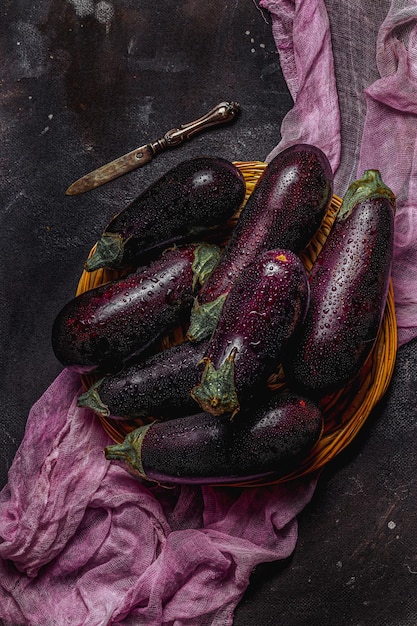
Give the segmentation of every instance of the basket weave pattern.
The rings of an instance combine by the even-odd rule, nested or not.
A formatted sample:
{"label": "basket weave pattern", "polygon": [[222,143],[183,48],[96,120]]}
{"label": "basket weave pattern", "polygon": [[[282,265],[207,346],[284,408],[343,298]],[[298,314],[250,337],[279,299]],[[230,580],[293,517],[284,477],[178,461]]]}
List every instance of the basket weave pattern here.
{"label": "basket weave pattern", "polygon": [[[324,428],[321,438],[301,464],[290,474],[277,480],[248,481],[233,484],[237,486],[250,486],[270,484],[291,480],[315,471],[321,468],[351,443],[376,405],[385,394],[393,374],[397,348],[397,334],[393,290],[391,282],[383,319],[376,342],[370,355],[356,378],[340,391],[322,398],[319,404],[324,418]],[[320,228],[300,256],[307,271],[310,271],[328,236],[341,204],[341,198],[334,195]],[[119,443],[123,440],[126,434],[145,422],[141,420],[122,421],[98,416],[103,428],[114,442]],[[121,276],[119,271],[103,268],[93,272],[83,272],[80,278],[76,295]],[[236,161],[235,164],[243,174],[246,184],[246,195],[243,207],[252,192],[259,178],[267,166],[265,162],[257,161],[246,162]],[[184,341],[186,328],[180,326],[161,341],[160,348],[164,349]],[[221,246],[225,245],[239,214],[238,211],[218,234],[216,242]],[[278,365],[276,373],[272,375],[268,381],[268,387],[275,390],[286,386],[282,368]],[[86,389],[95,381],[94,377],[83,375],[81,380]]]}

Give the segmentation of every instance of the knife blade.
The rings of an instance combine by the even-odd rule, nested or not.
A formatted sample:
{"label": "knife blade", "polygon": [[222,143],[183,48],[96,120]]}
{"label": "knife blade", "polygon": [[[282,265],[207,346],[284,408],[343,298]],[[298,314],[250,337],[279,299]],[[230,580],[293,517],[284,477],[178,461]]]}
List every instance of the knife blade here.
{"label": "knife blade", "polygon": [[151,161],[156,155],[166,149],[178,146],[198,133],[211,127],[230,122],[235,119],[240,110],[240,105],[236,102],[224,102],[220,103],[205,115],[189,123],[167,131],[160,139],[142,146],[106,164],[83,176],[69,186],[65,193],[71,196],[80,194],[96,188],[114,179],[140,167]]}

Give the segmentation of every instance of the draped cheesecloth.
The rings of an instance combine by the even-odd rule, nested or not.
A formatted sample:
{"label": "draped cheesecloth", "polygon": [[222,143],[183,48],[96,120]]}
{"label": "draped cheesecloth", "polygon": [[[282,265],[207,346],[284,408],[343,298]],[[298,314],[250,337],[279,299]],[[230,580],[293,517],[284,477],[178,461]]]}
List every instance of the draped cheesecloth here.
{"label": "draped cheesecloth", "polygon": [[391,187],[398,199],[395,226],[395,250],[392,274],[394,284],[399,345],[409,342],[417,333],[417,202],[416,198],[417,94],[417,1],[391,0],[338,2],[262,0],[260,4],[271,12],[273,34],[280,54],[281,66],[295,105],[282,122],[282,140],[266,159],[270,160],[279,150],[299,141],[316,144],[327,153],[335,173],[335,192],[342,197],[350,182],[362,175],[365,169],[379,169],[386,184]]}
{"label": "draped cheesecloth", "polygon": [[[65,369],[30,411],[24,438],[9,472],[9,482],[0,495],[0,619],[14,626],[94,626],[112,624],[155,626],[225,626],[232,623],[234,610],[247,587],[252,569],[258,564],[290,556],[297,542],[297,515],[311,499],[317,481],[313,477],[284,485],[245,490],[203,487],[148,488],[116,464],[105,461],[102,448],[110,442],[91,412],[75,406],[81,385],[78,376]],[[318,145],[327,153],[335,173],[335,192],[342,196],[350,182],[368,168],[379,168],[383,178],[397,196],[397,206],[393,276],[400,345],[417,336],[417,232],[416,180],[417,88],[417,2],[394,0],[335,2],[320,0],[261,0],[261,5],[269,14],[283,72],[295,104],[282,123],[280,143],[267,159],[286,146],[299,141]]]}

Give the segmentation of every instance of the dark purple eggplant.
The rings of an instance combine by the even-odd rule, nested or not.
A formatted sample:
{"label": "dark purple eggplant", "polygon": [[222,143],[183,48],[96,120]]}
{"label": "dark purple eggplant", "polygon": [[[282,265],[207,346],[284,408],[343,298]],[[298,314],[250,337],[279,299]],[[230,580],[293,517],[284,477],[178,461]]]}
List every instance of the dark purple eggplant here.
{"label": "dark purple eggplant", "polygon": [[207,349],[207,341],[199,343],[185,341],[184,343],[177,345],[151,356],[143,361],[124,368],[118,373],[108,375],[93,384],[89,390],[78,398],[78,406],[91,408],[99,415],[107,417],[129,419],[152,417],[160,419],[170,419],[195,413],[200,408],[190,394],[191,389],[199,382],[201,371],[198,366]]}
{"label": "dark purple eggplant", "polygon": [[179,244],[195,240],[215,227],[224,223],[240,206],[244,200],[245,190],[244,177],[233,163],[218,157],[198,157],[182,162],[163,175],[109,222],[99,240],[95,251],[85,263],[85,270],[90,271],[103,267],[119,269],[123,267],[136,267],[146,254],[162,249],[174,243]]}
{"label": "dark purple eggplant", "polygon": [[218,265],[196,299],[192,312],[188,336],[190,340],[200,340],[211,335],[217,322],[221,309],[233,282],[245,267],[264,251],[275,248],[283,248],[298,252],[305,247],[320,225],[332,197],[333,187],[333,174],[327,157],[321,150],[314,146],[299,143],[279,153],[269,164],[260,178],[254,190],[242,211]]}
{"label": "dark purple eggplant", "polygon": [[65,305],[54,321],[52,332],[52,344],[56,356],[62,364],[83,371],[101,370],[107,372],[118,370],[132,358],[142,353],[181,321],[188,317],[199,283],[204,282],[218,260],[220,249],[215,245],[197,244],[166,250],[160,257],[123,278],[102,285],[78,295]]}
{"label": "dark purple eggplant", "polygon": [[224,484],[267,477],[277,477],[285,475],[294,470],[300,461],[306,457],[321,436],[323,424],[321,412],[313,402],[291,393],[274,393],[258,407],[246,411],[242,420],[232,422],[225,417],[218,418],[206,412],[165,422],[157,422],[139,428],[131,432],[122,443],[105,447],[105,457],[110,460],[124,461],[131,471],[144,478],[164,483],[211,483]]}
{"label": "dark purple eggplant", "polygon": [[395,198],[391,190],[384,184],[378,171],[368,169],[362,178],[352,183],[345,196],[338,216],[322,250],[310,274],[311,303],[305,322],[292,343],[283,360],[284,371],[289,382],[294,388],[316,398],[340,388],[353,379],[359,371],[370,353],[375,343],[385,307],[389,285],[393,250]]}
{"label": "dark purple eggplant", "polygon": [[205,365],[199,384],[192,389],[191,394],[204,411],[218,415],[237,412],[242,402],[246,402],[257,392],[277,366],[286,344],[298,325],[305,317],[309,299],[309,290],[307,276],[301,260],[291,251],[278,249],[263,253],[250,265],[244,269],[232,287],[224,305],[216,328],[210,340],[203,361]]}

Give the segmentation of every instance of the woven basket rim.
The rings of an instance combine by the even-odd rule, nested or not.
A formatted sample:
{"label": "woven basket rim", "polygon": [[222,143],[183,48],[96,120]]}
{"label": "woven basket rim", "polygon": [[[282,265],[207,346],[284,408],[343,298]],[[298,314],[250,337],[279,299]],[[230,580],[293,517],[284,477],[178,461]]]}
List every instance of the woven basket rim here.
{"label": "woven basket rim", "polygon": [[[368,358],[358,375],[346,387],[334,394],[328,396],[319,403],[324,417],[324,428],[320,439],[295,471],[277,478],[272,475],[268,478],[257,480],[244,480],[216,485],[224,487],[246,487],[263,486],[291,481],[320,470],[332,460],[354,440],[373,410],[383,397],[390,383],[394,370],[397,348],[397,331],[395,311],[393,286],[391,279],[389,288],[385,310],[376,341]],[[327,237],[342,202],[341,198],[334,193],[328,212],[320,228],[307,248],[308,252],[300,254],[307,270],[311,268]],[[264,161],[233,161],[245,178],[247,189],[244,205],[268,164]],[[116,443],[122,442],[126,434],[142,423],[135,421],[123,421],[96,415],[108,436]],[[114,279],[120,276],[120,272],[104,268],[95,272],[82,272],[77,287],[76,296],[86,290]],[[168,347],[172,341],[179,343],[184,332],[180,331],[177,337],[166,338],[161,347]],[[269,380],[269,386],[276,389],[285,384],[280,373],[276,380]],[[86,389],[95,381],[91,377],[83,375],[81,379]],[[90,255],[95,251],[93,246]]]}

